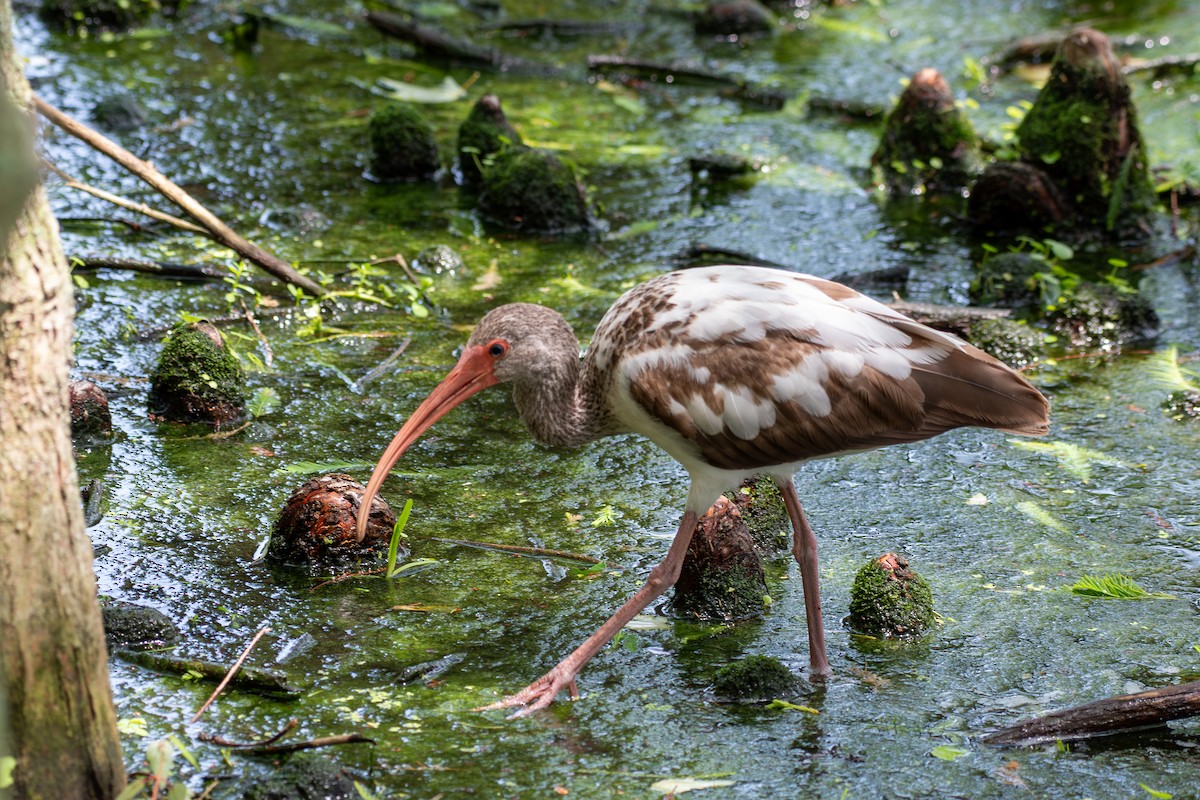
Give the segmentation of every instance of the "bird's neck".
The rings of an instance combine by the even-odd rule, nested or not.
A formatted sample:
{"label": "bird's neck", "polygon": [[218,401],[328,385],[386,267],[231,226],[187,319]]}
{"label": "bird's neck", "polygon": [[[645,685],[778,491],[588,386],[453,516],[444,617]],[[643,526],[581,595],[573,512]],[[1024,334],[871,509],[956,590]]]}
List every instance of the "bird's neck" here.
{"label": "bird's neck", "polygon": [[520,416],[534,438],[540,443],[556,447],[578,447],[599,437],[606,433],[580,381],[581,363],[577,356],[571,360],[564,359],[540,375],[539,379],[514,383],[513,397]]}

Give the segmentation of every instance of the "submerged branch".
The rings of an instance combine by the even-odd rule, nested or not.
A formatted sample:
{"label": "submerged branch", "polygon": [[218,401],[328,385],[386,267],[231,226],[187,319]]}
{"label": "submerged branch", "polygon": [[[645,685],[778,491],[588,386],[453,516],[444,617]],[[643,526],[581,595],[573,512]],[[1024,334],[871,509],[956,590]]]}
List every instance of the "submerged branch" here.
{"label": "submerged branch", "polygon": [[165,176],[150,163],[138,158],[111,140],[34,95],[34,104],[40,114],[52,123],[117,162],[181,208],[198,221],[210,237],[258,265],[281,281],[298,287],[313,296],[323,296],[327,291],[314,281],[300,274],[286,261],[240,236],[180,187]]}
{"label": "submerged branch", "polygon": [[1031,720],[1027,720],[984,737],[983,741],[988,744],[1004,746],[1026,746],[1061,740],[1080,739],[1159,726],[1169,721],[1200,714],[1200,681],[1113,697],[1053,712]]}
{"label": "submerged branch", "polygon": [[[209,681],[220,681],[228,672],[228,668],[224,665],[206,661],[187,659],[144,651],[118,650],[113,654],[128,662],[162,673],[190,676]],[[288,699],[297,697],[301,694],[300,690],[288,684],[283,676],[258,668],[247,667],[239,672],[229,684],[233,688]]]}

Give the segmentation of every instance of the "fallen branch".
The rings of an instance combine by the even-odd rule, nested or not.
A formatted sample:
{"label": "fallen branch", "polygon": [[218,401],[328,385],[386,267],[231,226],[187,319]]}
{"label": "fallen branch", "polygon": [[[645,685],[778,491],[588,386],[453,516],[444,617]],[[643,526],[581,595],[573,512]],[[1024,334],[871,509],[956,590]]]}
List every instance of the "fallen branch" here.
{"label": "fallen branch", "polygon": [[247,753],[264,755],[289,753],[309,749],[355,743],[367,743],[374,744],[375,740],[358,733],[351,733],[324,737],[320,737],[304,741],[286,744],[274,745],[254,745],[243,748],[238,751]]}
{"label": "fallen branch", "polygon": [[1200,714],[1200,681],[1113,697],[1053,712],[1031,720],[1027,720],[984,737],[983,741],[988,744],[1003,746],[1026,746],[1061,740],[1074,740],[1159,726],[1169,721]]}
{"label": "fallen branch", "polygon": [[268,746],[276,743],[294,730],[299,724],[298,718],[291,718],[279,732],[263,740],[249,743],[240,743],[225,738],[217,734],[201,733],[197,736],[200,740],[223,747],[238,748],[246,748]]}
{"label": "fallen branch", "polygon": [[80,256],[72,256],[68,259],[73,271],[93,271],[103,269],[123,270],[178,280],[196,280],[201,281],[220,280],[231,274],[222,267],[204,264],[183,264],[146,261],[133,259]]}
{"label": "fallen branch", "polygon": [[617,55],[596,54],[586,57],[589,70],[600,73],[611,71],[626,71],[639,75],[674,83],[690,83],[694,85],[713,85],[725,88],[725,92],[741,100],[751,102],[776,110],[781,109],[788,99],[788,95],[776,90],[749,83],[738,78],[693,63],[683,62],[658,62],[629,58]]}
{"label": "fallen branch", "polygon": [[366,14],[367,21],[384,34],[410,42],[428,55],[447,59],[476,66],[483,66],[507,71],[518,70],[526,72],[555,74],[561,72],[558,68],[545,64],[540,64],[504,54],[496,49],[477,45],[469,41],[457,39],[439,30],[410,21],[394,13],[370,11]]}
{"label": "fallen branch", "polygon": [[313,296],[323,296],[327,291],[314,281],[300,274],[288,262],[241,237],[180,187],[147,162],[138,158],[106,137],[47,103],[35,94],[33,98],[34,104],[40,114],[55,125],[113,159],[185,211],[200,223],[210,237],[258,265],[281,281],[298,287]]}
{"label": "fallen branch", "polygon": [[43,159],[42,163],[62,179],[67,187],[79,190],[116,205],[136,212],[160,221],[166,222],[181,229],[207,236],[207,231],[203,228],[185,220],[150,207],[144,203],[138,203],[81,182],[71,177],[58,167]]}

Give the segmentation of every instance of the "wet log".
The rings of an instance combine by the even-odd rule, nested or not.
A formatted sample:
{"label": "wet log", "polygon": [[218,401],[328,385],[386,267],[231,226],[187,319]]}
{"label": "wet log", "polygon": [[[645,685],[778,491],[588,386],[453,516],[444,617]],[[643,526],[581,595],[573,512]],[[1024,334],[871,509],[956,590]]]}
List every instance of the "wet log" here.
{"label": "wet log", "polygon": [[[137,259],[82,256],[71,258],[72,272],[95,271],[104,269],[128,271],[176,280],[219,281],[229,276],[230,272],[220,265],[200,264],[187,264],[149,261]],[[243,283],[249,279],[241,278]]]}
{"label": "wet log", "polygon": [[588,70],[599,73],[628,72],[647,79],[670,83],[725,87],[723,92],[740,100],[751,102],[775,110],[781,109],[789,98],[786,94],[769,88],[749,83],[733,76],[689,62],[658,62],[616,55],[594,54],[587,57]]}
{"label": "wet log", "polygon": [[1056,741],[1076,740],[1160,726],[1170,721],[1200,714],[1200,680],[1179,685],[1112,697],[1049,713],[1035,719],[1027,720],[984,737],[984,743],[1000,746],[1027,746]]}
{"label": "wet log", "polygon": [[[196,677],[203,680],[217,682],[223,680],[229,672],[229,666],[207,661],[183,658],[145,651],[118,650],[113,654],[123,660],[157,672]],[[290,685],[284,676],[260,668],[242,667],[233,677],[229,685],[233,688],[278,698],[291,699],[299,697],[303,691]]]}
{"label": "wet log", "polygon": [[538,73],[557,73],[558,69],[550,65],[537,63],[505,54],[494,48],[486,47],[453,37],[443,31],[408,20],[396,14],[370,10],[366,15],[367,21],[378,30],[387,35],[409,42],[431,57],[442,58],[461,63],[506,71],[515,70]]}

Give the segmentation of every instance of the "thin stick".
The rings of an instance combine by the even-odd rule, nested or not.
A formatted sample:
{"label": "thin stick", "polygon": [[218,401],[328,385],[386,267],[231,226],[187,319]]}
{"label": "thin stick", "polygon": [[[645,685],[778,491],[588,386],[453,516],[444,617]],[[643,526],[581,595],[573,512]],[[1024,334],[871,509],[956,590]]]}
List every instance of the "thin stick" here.
{"label": "thin stick", "polygon": [[376,741],[359,733],[351,733],[324,737],[320,737],[300,742],[277,745],[256,746],[245,748],[242,752],[257,754],[279,754],[330,746],[354,743],[372,743]]}
{"label": "thin stick", "polygon": [[259,340],[262,346],[264,354],[264,363],[270,368],[273,364],[273,350],[269,342],[261,330],[254,315],[251,313],[244,300],[239,300],[246,318]]}
{"label": "thin stick", "polygon": [[247,748],[271,745],[277,742],[297,727],[300,721],[296,718],[291,718],[279,732],[266,739],[257,742],[245,743],[234,742],[216,734],[200,733],[197,737],[202,741],[212,743],[222,747],[241,748]]}
{"label": "thin stick", "polygon": [[55,165],[43,159],[42,163],[62,179],[66,187],[79,190],[116,205],[173,225],[181,229],[207,236],[209,232],[203,228],[185,220],[150,207],[144,203],[138,203],[76,180]]}
{"label": "thin stick", "polygon": [[510,553],[516,555],[542,557],[561,558],[594,565],[604,563],[600,560],[586,555],[557,550],[529,546],[482,542],[476,541],[435,537],[419,537],[434,541]]}
{"label": "thin stick", "polygon": [[215,700],[231,680],[262,636],[271,631],[269,627],[263,626],[256,634],[205,703],[200,708],[189,722],[189,724],[194,724]]}
{"label": "thin stick", "polygon": [[361,391],[366,385],[380,376],[399,356],[403,354],[411,342],[411,337],[404,340],[388,357],[364,376],[354,383],[352,388],[357,391]]}
{"label": "thin stick", "polygon": [[198,221],[213,239],[230,248],[248,260],[252,261],[280,280],[299,287],[314,297],[324,296],[326,290],[314,281],[298,273],[288,262],[241,237],[179,186],[170,180],[151,164],[137,157],[98,132],[72,118],[43,100],[35,94],[32,101],[40,114],[55,125],[111,158],[177,205]]}

